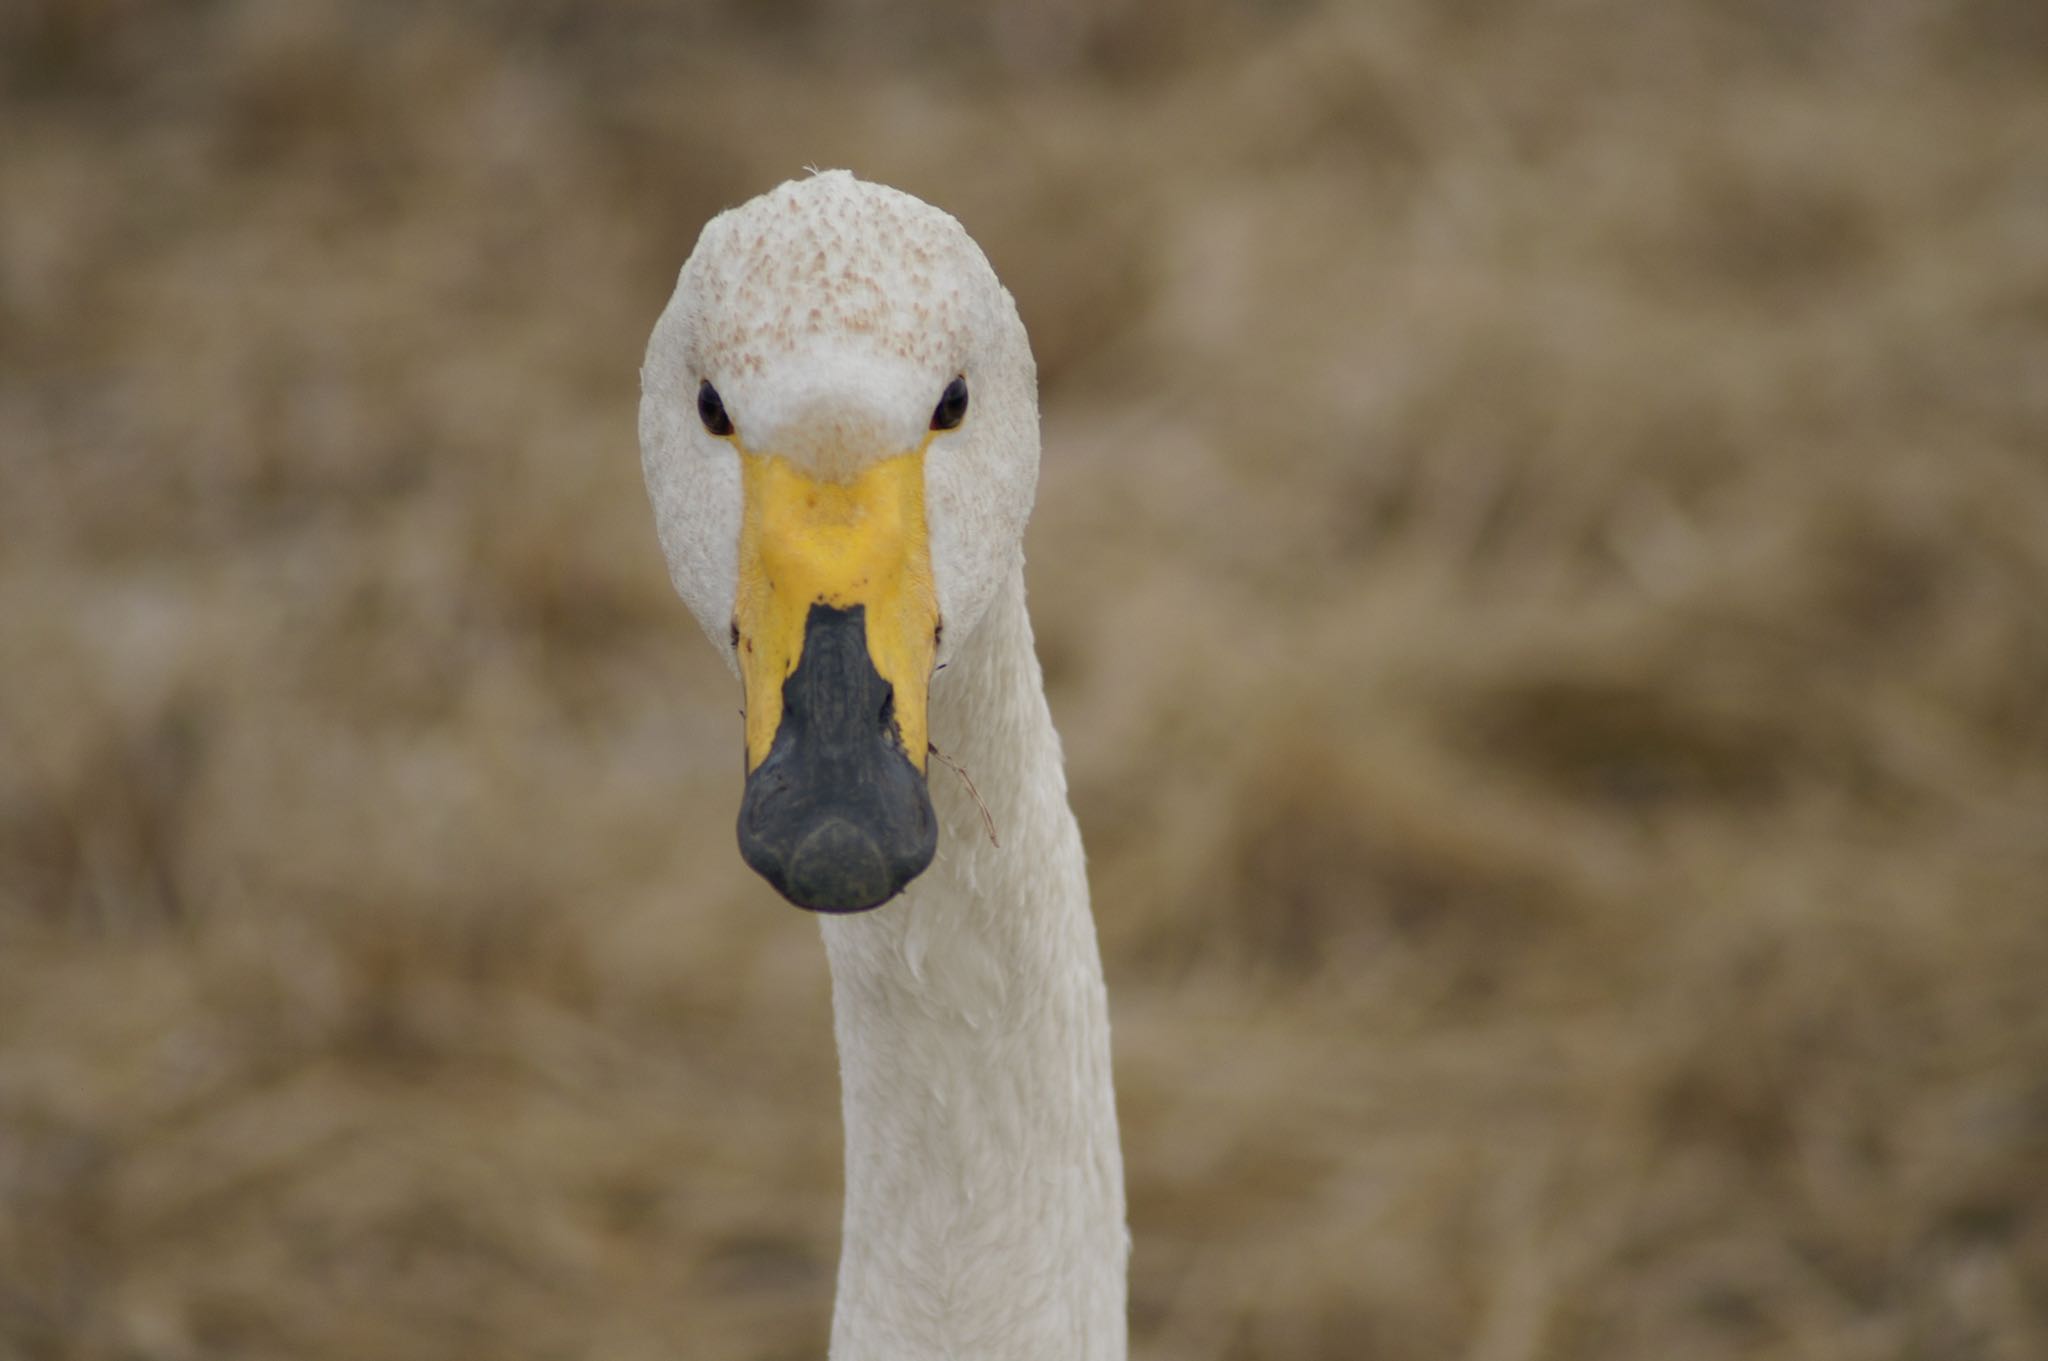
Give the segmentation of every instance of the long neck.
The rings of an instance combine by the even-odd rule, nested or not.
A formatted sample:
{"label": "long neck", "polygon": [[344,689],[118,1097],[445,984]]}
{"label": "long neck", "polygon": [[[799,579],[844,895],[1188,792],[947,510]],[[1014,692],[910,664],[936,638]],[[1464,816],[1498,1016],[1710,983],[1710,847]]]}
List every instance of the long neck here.
{"label": "long neck", "polygon": [[941,826],[938,859],[900,901],[860,916],[824,919],[843,1083],[847,1196],[832,1361],[1040,1360],[1119,1361],[1125,1356],[1126,1224],[1111,1075],[1106,998],[1079,842],[1026,613],[1020,564],[961,653],[936,679],[931,700],[932,742],[972,777],[1001,843],[995,846],[962,779],[935,759],[929,777]]}

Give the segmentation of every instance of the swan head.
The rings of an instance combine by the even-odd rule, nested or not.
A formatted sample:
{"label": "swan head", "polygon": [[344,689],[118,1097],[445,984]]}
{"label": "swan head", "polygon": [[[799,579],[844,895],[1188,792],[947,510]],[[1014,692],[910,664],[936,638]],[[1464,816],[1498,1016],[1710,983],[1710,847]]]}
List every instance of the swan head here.
{"label": "swan head", "polygon": [[1035,367],[1015,304],[957,220],[909,195],[836,171],[790,182],[715,218],[705,227],[652,334],[643,368],[639,440],[660,539],[676,590],[743,683],[746,781],[738,823],[742,857],[794,904],[822,912],[865,911],[894,896],[932,861],[938,829],[926,786],[928,690],[1016,566],[1036,484],[1038,445]]}

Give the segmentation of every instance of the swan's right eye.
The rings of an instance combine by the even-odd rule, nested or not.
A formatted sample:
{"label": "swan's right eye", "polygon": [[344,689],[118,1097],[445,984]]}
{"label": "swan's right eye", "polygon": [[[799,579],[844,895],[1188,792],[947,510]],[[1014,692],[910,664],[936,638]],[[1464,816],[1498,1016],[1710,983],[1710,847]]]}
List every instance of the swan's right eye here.
{"label": "swan's right eye", "polygon": [[707,379],[701,383],[697,398],[698,413],[706,429],[715,436],[724,437],[734,434],[734,428],[717,391]]}
{"label": "swan's right eye", "polygon": [[944,390],[931,420],[930,427],[933,431],[945,431],[957,428],[962,422],[967,410],[969,398],[966,380],[963,375],[954,377]]}

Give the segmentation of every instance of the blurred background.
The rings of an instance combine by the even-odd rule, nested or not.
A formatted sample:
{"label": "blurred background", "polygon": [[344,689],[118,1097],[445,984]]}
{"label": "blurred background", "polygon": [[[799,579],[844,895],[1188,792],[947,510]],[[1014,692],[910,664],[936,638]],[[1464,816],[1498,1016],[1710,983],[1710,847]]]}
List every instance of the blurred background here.
{"label": "blurred background", "polygon": [[1041,645],[1088,847],[1112,997],[1133,1228],[1132,1329],[1140,1361],[2040,1358],[2048,1341],[2048,9],[2033,1],[1522,0],[710,3],[12,0],[0,12],[0,1358],[94,1361],[822,1357],[836,1260],[841,1157],[827,980],[816,930],[740,865],[738,691],[666,584],[637,467],[637,368],[646,336],[705,218],[811,166],[849,166],[956,212],[1016,294],[1041,360],[1047,455],[1028,551]]}

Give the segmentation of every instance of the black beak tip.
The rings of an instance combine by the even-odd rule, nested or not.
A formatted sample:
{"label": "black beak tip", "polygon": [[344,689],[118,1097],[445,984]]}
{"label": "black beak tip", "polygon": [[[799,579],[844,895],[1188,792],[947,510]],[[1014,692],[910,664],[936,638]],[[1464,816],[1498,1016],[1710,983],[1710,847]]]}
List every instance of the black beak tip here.
{"label": "black beak tip", "polygon": [[872,909],[891,899],[928,866],[935,851],[935,837],[891,838],[893,854],[867,830],[842,817],[827,815],[801,834],[786,853],[743,830],[741,840],[743,858],[790,902],[807,910],[838,914],[855,913]]}
{"label": "black beak tip", "polygon": [[784,684],[782,717],[768,755],[748,774],[737,827],[742,858],[793,904],[813,911],[843,913],[866,911],[888,901],[931,864],[936,852],[937,826],[924,775],[908,758],[892,718],[892,687],[875,671],[867,650],[863,606],[841,610],[815,603],[808,617],[802,659]]}
{"label": "black beak tip", "polygon": [[881,904],[900,890],[905,881],[894,879],[881,851],[873,839],[842,818],[826,818],[797,845],[787,864],[786,883],[777,886],[794,903],[823,912],[855,912]]}

